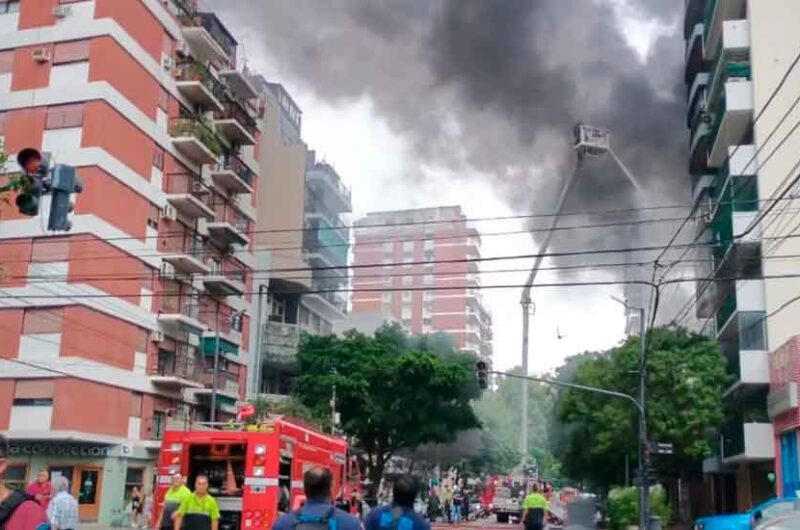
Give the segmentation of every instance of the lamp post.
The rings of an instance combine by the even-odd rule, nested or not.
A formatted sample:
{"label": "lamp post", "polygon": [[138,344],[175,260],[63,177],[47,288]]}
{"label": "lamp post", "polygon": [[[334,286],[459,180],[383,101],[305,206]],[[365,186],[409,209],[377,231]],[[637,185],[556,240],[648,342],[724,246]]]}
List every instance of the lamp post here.
{"label": "lamp post", "polygon": [[[631,173],[611,148],[610,132],[606,129],[580,123],[573,128],[573,148],[576,153],[575,163],[572,170],[562,188],[549,228],[541,245],[524,287],[520,301],[522,308],[522,370],[524,376],[528,376],[529,366],[530,318],[532,312],[533,305],[531,297],[531,292],[543,260],[544,255],[547,251],[554,232],[559,222],[567,196],[586,157],[599,157],[609,153],[638,192],[642,189]],[[522,382],[520,451],[522,456],[522,464],[527,463],[528,447],[527,417],[528,413],[528,380],[523,378]]]}

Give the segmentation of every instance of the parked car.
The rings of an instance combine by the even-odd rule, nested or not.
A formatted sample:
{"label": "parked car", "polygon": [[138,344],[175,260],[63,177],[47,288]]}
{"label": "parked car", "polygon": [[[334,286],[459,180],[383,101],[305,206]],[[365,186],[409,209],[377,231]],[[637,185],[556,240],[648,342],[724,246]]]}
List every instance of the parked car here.
{"label": "parked car", "polygon": [[721,515],[704,517],[697,519],[694,525],[694,530],[756,530],[759,525],[764,525],[782,516],[788,515],[795,511],[798,498],[775,498],[764,502],[743,513]]}

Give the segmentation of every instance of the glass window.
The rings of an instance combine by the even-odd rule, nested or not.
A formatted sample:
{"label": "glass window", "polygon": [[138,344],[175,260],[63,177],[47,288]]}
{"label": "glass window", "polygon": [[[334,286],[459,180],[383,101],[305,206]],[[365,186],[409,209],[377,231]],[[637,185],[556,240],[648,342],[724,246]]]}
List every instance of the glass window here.
{"label": "glass window", "polygon": [[742,312],[739,319],[740,333],[740,350],[759,350],[763,351],[767,349],[765,326],[765,314],[762,312]]}
{"label": "glass window", "polygon": [[412,310],[411,306],[403,306],[401,315],[403,320],[410,319],[412,316]]}
{"label": "glass window", "polygon": [[141,417],[142,403],[142,394],[135,392],[131,394],[131,403],[130,416]]}
{"label": "glass window", "polygon": [[157,145],[154,145],[153,160],[152,165],[163,171],[164,167],[165,153],[164,149]]}
{"label": "glass window", "polygon": [[4,478],[5,486],[11,489],[15,489],[24,490],[27,484],[26,478],[27,474],[27,466],[24,464],[9,464],[5,471]]}
{"label": "glass window", "polygon": [[14,399],[50,399],[53,397],[54,385],[53,379],[22,379],[15,382]]}
{"label": "glass window", "polygon": [[389,241],[383,243],[383,251],[389,253],[393,252],[393,242]]}
{"label": "glass window", "polygon": [[414,249],[414,241],[404,241],[403,244],[403,249],[404,253],[412,253]]}
{"label": "glass window", "polygon": [[52,398],[16,398],[12,401],[14,406],[24,406],[28,407],[35,406],[50,407],[54,404]]}
{"label": "glass window", "polygon": [[73,62],[89,61],[90,40],[81,40],[79,41],[60,42],[55,45],[53,53],[52,64],[55,65]]}
{"label": "glass window", "polygon": [[413,277],[411,276],[403,276],[402,279],[402,285],[405,286],[411,286],[413,283]]}
{"label": "glass window", "polygon": [[19,12],[19,7],[20,3],[19,0],[9,0],[4,2],[0,0],[0,15],[10,13],[15,13]]}
{"label": "glass window", "polygon": [[61,105],[48,108],[45,129],[73,128],[82,126],[83,122],[83,116],[84,104],[74,104],[72,105]]}
{"label": "glass window", "polygon": [[410,291],[403,291],[402,295],[402,299],[404,302],[411,301],[412,299],[412,292]]}
{"label": "glass window", "polygon": [[78,500],[79,504],[96,504],[98,482],[99,480],[99,471],[86,469],[81,471],[80,476]]}
{"label": "glass window", "polygon": [[382,296],[382,301],[385,303],[391,303],[392,299],[392,293],[390,292],[386,293],[383,293]]}
{"label": "glass window", "polygon": [[13,69],[14,50],[8,50],[0,52],[0,74],[11,73]]}
{"label": "glass window", "polygon": [[788,514],[794,511],[795,500],[788,500],[783,502],[777,502],[762,509],[762,520],[768,520],[779,516]]}
{"label": "glass window", "polygon": [[23,327],[23,335],[50,333],[61,333],[62,329],[63,308],[44,308],[40,309],[26,309],[24,314]]}

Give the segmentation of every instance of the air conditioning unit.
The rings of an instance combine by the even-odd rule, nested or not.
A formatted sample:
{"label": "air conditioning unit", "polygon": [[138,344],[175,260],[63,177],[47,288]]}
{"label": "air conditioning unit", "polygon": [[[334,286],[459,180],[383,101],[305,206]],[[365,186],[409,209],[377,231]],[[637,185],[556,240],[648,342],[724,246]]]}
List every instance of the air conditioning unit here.
{"label": "air conditioning unit", "polygon": [[165,204],[161,211],[162,218],[167,219],[174,221],[177,219],[177,211],[173,205],[169,204]]}
{"label": "air conditioning unit", "polygon": [[62,19],[67,17],[71,15],[72,11],[71,7],[62,5],[57,5],[52,7],[52,15],[56,18]]}
{"label": "air conditioning unit", "polygon": [[160,273],[161,271],[161,276],[165,278],[170,279],[174,278],[175,273],[175,269],[173,265],[169,263],[164,262],[161,266]]}
{"label": "air conditioning unit", "polygon": [[33,51],[33,60],[39,63],[45,63],[51,61],[51,51],[46,48],[38,48]]}
{"label": "air conditioning unit", "polygon": [[172,57],[166,54],[162,54],[161,61],[162,68],[167,71],[171,71],[173,69],[174,65],[174,61]]}
{"label": "air conditioning unit", "polygon": [[162,342],[164,339],[164,334],[161,330],[156,330],[151,333],[151,341],[156,342]]}

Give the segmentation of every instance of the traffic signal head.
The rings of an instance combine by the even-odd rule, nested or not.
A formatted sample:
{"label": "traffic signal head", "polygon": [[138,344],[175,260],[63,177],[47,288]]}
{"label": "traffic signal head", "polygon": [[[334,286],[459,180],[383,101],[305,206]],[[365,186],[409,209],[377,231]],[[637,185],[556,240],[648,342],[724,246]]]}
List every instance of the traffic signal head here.
{"label": "traffic signal head", "polygon": [[488,389],[488,366],[487,362],[479,359],[476,363],[476,372],[478,383],[480,389]]}

